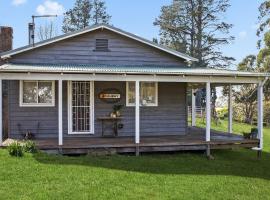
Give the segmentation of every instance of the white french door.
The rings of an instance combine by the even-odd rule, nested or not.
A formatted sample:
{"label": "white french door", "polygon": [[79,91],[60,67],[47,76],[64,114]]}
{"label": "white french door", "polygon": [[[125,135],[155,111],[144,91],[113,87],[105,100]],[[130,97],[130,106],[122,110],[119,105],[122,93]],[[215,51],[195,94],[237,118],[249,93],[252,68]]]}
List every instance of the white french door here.
{"label": "white french door", "polygon": [[93,82],[87,81],[69,81],[68,84],[68,120],[69,134],[93,134],[94,132],[94,86]]}

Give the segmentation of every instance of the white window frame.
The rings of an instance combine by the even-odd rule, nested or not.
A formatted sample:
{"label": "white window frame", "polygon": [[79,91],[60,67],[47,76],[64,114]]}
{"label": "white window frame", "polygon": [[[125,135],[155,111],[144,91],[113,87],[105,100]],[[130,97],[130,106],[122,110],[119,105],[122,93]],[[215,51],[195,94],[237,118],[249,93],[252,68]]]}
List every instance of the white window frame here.
{"label": "white window frame", "polygon": [[[21,80],[20,83],[20,107],[54,107],[55,105],[55,81],[49,81],[51,80],[46,81],[42,80],[43,81],[35,80]],[[24,82],[36,82],[37,86],[38,89],[38,83],[41,82],[51,82],[52,84],[52,102],[50,103],[37,103],[39,102],[33,103],[24,103],[23,100],[23,86]]]}
{"label": "white window frame", "polygon": [[[95,128],[94,127],[94,116],[95,118],[94,109],[94,89],[94,83],[93,81],[89,81],[90,83],[90,131],[88,132],[73,132],[72,127],[72,81],[68,81],[68,85],[67,89],[68,95],[68,101],[67,105],[68,113],[68,135],[93,135],[94,133]],[[86,81],[88,81],[87,79]]]}
{"label": "white window frame", "polygon": [[[156,89],[155,93],[156,91],[155,103],[148,103],[144,105],[143,106],[140,102],[140,106],[143,107],[157,107],[158,105],[158,82],[152,82],[150,83],[155,83],[155,91]],[[129,83],[131,83],[127,81],[126,84],[126,106],[129,107],[135,107],[135,103],[129,103],[128,92],[129,94]],[[149,81],[143,81],[139,83],[141,84],[140,85],[142,84],[140,83],[146,83]],[[141,87],[140,90],[141,92]]]}

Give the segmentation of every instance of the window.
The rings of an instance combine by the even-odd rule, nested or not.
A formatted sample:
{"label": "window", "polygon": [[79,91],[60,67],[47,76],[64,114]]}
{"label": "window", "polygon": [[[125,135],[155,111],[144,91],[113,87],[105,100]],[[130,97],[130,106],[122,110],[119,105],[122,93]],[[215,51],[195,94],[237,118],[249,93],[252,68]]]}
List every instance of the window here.
{"label": "window", "polygon": [[108,39],[96,39],[96,47],[95,51],[97,51],[104,52],[109,51],[108,44]]}
{"label": "window", "polygon": [[[158,104],[158,83],[154,82],[140,82],[140,105],[143,106],[157,106]],[[127,82],[126,88],[127,88],[126,94],[127,92],[127,97],[126,102],[127,100],[127,106],[135,106],[135,82]]]}
{"label": "window", "polygon": [[54,95],[55,91],[54,90],[55,86],[55,82],[53,81],[21,81],[20,84],[20,106],[30,106],[28,107],[35,106],[54,106],[55,104]]}

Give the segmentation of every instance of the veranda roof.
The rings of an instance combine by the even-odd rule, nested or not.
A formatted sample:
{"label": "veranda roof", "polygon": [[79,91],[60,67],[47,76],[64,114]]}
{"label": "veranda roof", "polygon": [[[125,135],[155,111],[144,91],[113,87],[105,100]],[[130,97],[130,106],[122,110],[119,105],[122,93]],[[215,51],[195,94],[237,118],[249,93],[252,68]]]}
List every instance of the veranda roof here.
{"label": "veranda roof", "polygon": [[0,67],[0,72],[28,72],[51,73],[98,73],[107,74],[105,73],[112,74],[150,74],[173,75],[184,75],[207,76],[229,76],[252,77],[265,77],[270,75],[267,73],[261,73],[247,72],[232,70],[224,69],[204,68],[200,68],[185,66],[187,67],[179,66],[180,67],[172,66],[156,66],[150,65],[152,66],[146,65],[136,66],[130,65],[131,66],[116,65],[104,65],[88,64],[84,65],[66,64],[5,64]]}

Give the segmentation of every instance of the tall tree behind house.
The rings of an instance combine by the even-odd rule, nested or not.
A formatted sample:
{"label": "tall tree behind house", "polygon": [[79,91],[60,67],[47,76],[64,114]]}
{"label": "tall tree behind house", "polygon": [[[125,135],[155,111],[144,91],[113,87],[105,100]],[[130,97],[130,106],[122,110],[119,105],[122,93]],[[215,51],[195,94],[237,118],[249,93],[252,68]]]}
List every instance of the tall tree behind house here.
{"label": "tall tree behind house", "polygon": [[41,41],[53,38],[53,37],[57,36],[57,27],[53,21],[49,21],[44,24],[39,26],[37,31],[37,35],[40,42]]}
{"label": "tall tree behind house", "polygon": [[[270,31],[269,31],[264,34],[263,43],[264,44],[262,48],[260,50],[257,56],[257,66],[259,67],[259,71],[262,72],[266,72],[264,73],[270,72]],[[269,80],[265,82],[264,89],[264,94],[266,101],[269,101],[270,99],[270,82]]]}
{"label": "tall tree behind house", "polygon": [[108,24],[111,18],[111,16],[107,14],[105,2],[101,0],[76,0],[75,4],[73,8],[64,13],[64,18],[63,22],[62,31],[65,33],[74,31],[82,29],[90,25],[104,23]]}
{"label": "tall tree behind house", "polygon": [[[160,43],[171,47],[179,51],[187,53],[196,58],[200,61],[192,65],[199,67],[229,67],[235,59],[232,57],[225,56],[220,49],[223,46],[229,44],[234,40],[234,37],[230,36],[229,32],[232,27],[232,24],[227,23],[222,20],[224,14],[230,6],[229,0],[173,0],[172,4],[161,8],[161,15],[155,20],[154,24],[160,28]],[[215,104],[217,97],[215,89],[212,89],[212,114],[216,117]],[[202,89],[201,99],[201,106],[204,106],[204,92]]]}
{"label": "tall tree behind house", "polygon": [[[260,5],[259,10],[259,18],[258,16],[259,22],[259,27],[257,31],[257,36],[261,38],[259,39],[258,43],[258,47],[260,50],[257,56],[257,64],[261,72],[270,72],[270,30],[269,32],[270,24],[270,0],[266,0]],[[267,102],[270,100],[270,81],[268,80],[265,85],[264,88],[264,94]]]}
{"label": "tall tree behind house", "polygon": [[[259,14],[258,18],[259,22],[259,28],[257,30],[257,36],[259,36],[259,37],[263,35],[269,30],[270,24],[270,0],[265,0],[259,7]],[[260,39],[258,42],[258,47],[261,48],[261,44],[262,40]]]}
{"label": "tall tree behind house", "polygon": [[224,45],[228,44],[235,38],[228,35],[232,25],[227,23],[222,20],[222,15],[226,12],[230,5],[228,0],[173,0],[172,4],[161,8],[161,15],[155,20],[154,24],[160,28],[160,42],[163,44],[180,51],[190,54],[190,55],[199,59],[199,62],[195,65],[202,67],[228,67],[235,58],[224,56],[220,49]]}
{"label": "tall tree behind house", "polygon": [[[247,123],[251,124],[253,120],[256,108],[257,95],[256,90],[256,85],[252,84],[247,84],[240,86],[240,88],[233,92],[233,97],[234,95],[235,103],[239,106],[237,106],[236,110],[240,110],[241,114],[243,114],[245,118],[244,117],[244,122]],[[257,72],[258,70],[256,60],[256,56],[254,55],[249,55],[240,62],[238,66],[238,70],[241,71]]]}

